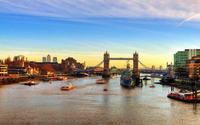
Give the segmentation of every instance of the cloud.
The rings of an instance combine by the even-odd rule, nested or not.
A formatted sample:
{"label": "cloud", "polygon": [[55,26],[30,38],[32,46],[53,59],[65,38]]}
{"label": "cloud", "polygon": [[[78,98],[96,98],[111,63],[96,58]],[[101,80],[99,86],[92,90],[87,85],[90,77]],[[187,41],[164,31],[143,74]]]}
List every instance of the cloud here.
{"label": "cloud", "polygon": [[27,15],[40,16],[69,19],[86,18],[97,18],[101,17],[112,18],[152,18],[165,19],[186,20],[180,23],[181,25],[185,22],[195,19],[195,21],[200,21],[200,16],[195,16],[195,18],[189,18],[200,13],[200,0],[0,0],[0,13],[26,14]]}
{"label": "cloud", "polygon": [[198,14],[196,14],[192,16],[185,19],[178,24],[178,26],[182,26],[183,24],[192,20],[194,20],[198,21],[200,17],[200,13]]}

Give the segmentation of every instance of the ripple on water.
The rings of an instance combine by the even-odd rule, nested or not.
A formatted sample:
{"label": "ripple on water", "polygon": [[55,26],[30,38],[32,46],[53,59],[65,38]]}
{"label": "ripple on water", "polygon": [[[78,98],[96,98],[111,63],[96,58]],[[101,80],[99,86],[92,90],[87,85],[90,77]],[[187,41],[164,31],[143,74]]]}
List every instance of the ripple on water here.
{"label": "ripple on water", "polygon": [[[199,125],[200,121],[200,105],[193,105],[184,103],[169,99],[165,96],[170,92],[170,88],[158,85],[154,88],[148,88],[152,81],[150,81],[142,88],[136,88],[129,90],[122,88],[119,84],[119,78],[110,79],[109,84],[98,85],[94,82],[99,78],[91,78],[87,78],[70,80],[68,81],[58,81],[50,83],[45,83],[41,82],[39,85],[30,87],[18,84],[4,86],[0,88],[0,125],[8,124],[9,125],[44,124],[52,125],[57,124],[72,124],[85,125],[94,124],[125,125],[129,124],[140,125],[157,125],[155,124],[164,125]],[[69,82],[77,86],[77,89],[67,92],[60,91],[60,87],[69,83]],[[102,91],[106,88],[109,91]]]}

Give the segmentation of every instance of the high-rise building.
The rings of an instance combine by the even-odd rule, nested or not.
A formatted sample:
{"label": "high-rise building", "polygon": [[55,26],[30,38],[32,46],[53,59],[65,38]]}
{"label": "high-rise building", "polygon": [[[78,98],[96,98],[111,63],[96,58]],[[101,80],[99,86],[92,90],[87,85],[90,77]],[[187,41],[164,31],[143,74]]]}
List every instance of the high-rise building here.
{"label": "high-rise building", "polygon": [[49,55],[47,55],[47,62],[51,62],[51,56]]}
{"label": "high-rise building", "polygon": [[0,60],[0,64],[3,64],[4,63],[3,60]]}
{"label": "high-rise building", "polygon": [[57,63],[57,57],[53,57],[53,62],[56,63]]}
{"label": "high-rise building", "polygon": [[155,70],[155,65],[152,65],[152,70]]}
{"label": "high-rise building", "polygon": [[22,61],[20,60],[25,61],[25,57],[22,55],[18,55],[20,56],[14,56],[13,62],[14,61]]}
{"label": "high-rise building", "polygon": [[178,52],[174,54],[174,67],[175,69],[180,68],[186,68],[186,64],[187,60],[189,60],[194,56],[200,55],[200,49],[186,49],[183,51],[178,51]]}
{"label": "high-rise building", "polygon": [[11,66],[16,67],[24,67],[25,65],[24,66],[26,59],[25,61],[25,57],[22,55],[18,55],[20,56],[14,56],[13,61],[13,65]]}
{"label": "high-rise building", "polygon": [[174,78],[175,76],[173,67],[172,62],[171,64],[167,64],[167,73],[166,77],[170,78]]}
{"label": "high-rise building", "polygon": [[163,69],[162,65],[160,65],[159,70],[162,70]]}
{"label": "high-rise building", "polygon": [[0,64],[0,76],[3,76],[8,74],[8,66],[6,65]]}
{"label": "high-rise building", "polygon": [[187,63],[188,74],[189,78],[191,78],[195,79],[196,78],[200,78],[200,55],[192,57],[192,59],[188,60]]}
{"label": "high-rise building", "polygon": [[46,57],[42,57],[42,62],[47,62],[47,58]]}

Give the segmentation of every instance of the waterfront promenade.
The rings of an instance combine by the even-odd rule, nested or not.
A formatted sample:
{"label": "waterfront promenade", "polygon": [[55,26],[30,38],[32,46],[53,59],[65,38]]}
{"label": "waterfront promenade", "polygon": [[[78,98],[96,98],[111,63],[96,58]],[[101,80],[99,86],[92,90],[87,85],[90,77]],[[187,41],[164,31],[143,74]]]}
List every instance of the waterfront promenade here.
{"label": "waterfront promenade", "polygon": [[[158,85],[154,88],[150,88],[149,86],[151,82],[158,81],[158,79],[150,80],[146,85],[144,84],[143,88],[137,88],[130,90],[122,88],[119,84],[119,77],[110,79],[109,84],[99,85],[95,84],[95,82],[98,77],[87,77],[89,78],[73,79],[66,81],[42,82],[38,85],[29,87],[20,84],[16,84],[0,86],[0,125],[36,125],[40,124],[45,125],[148,125],[199,125],[200,121],[200,105],[188,104],[169,99],[165,96],[170,92],[170,87]],[[60,91],[60,87],[66,84],[70,82],[77,86],[77,89],[68,92],[64,91]],[[109,90],[106,92],[102,91],[105,87]]]}
{"label": "waterfront promenade", "polygon": [[4,77],[0,77],[0,85],[4,85],[9,84],[17,83],[29,80],[32,80],[27,76],[2,76]]}

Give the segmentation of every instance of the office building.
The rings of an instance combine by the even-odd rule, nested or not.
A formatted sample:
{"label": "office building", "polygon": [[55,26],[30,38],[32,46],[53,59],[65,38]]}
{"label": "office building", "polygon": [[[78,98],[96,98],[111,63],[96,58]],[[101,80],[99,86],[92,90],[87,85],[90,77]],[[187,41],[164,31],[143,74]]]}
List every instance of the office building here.
{"label": "office building", "polygon": [[193,56],[192,59],[188,60],[187,63],[188,74],[189,78],[193,79],[197,79],[195,78],[199,79],[200,77],[200,55],[196,55],[198,56]]}
{"label": "office building", "polygon": [[4,76],[8,74],[8,66],[6,65],[0,64],[0,76]]}
{"label": "office building", "polygon": [[159,70],[162,70],[163,69],[162,65],[160,65]]}
{"label": "office building", "polygon": [[186,68],[186,64],[187,60],[193,59],[191,58],[194,56],[200,55],[200,49],[186,49],[183,51],[178,51],[178,52],[174,54],[174,67],[175,69],[182,68]]}
{"label": "office building", "polygon": [[13,61],[11,65],[8,66],[10,67],[24,67],[25,65],[25,61],[26,61],[24,56],[22,55],[18,55],[20,56],[14,56]]}
{"label": "office building", "polygon": [[53,62],[56,63],[57,63],[57,57],[53,57]]}
{"label": "office building", "polygon": [[47,62],[51,62],[51,56],[49,55],[47,55]]}
{"label": "office building", "polygon": [[47,62],[47,58],[46,57],[42,57],[42,62]]}

